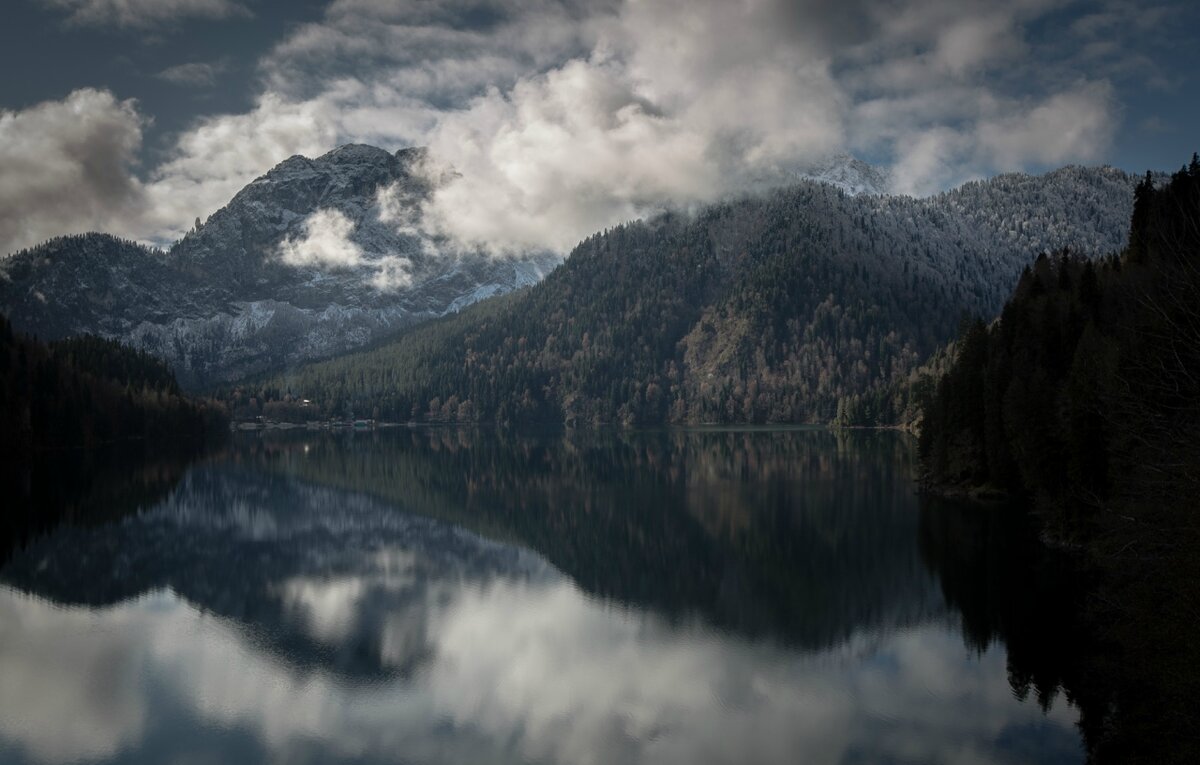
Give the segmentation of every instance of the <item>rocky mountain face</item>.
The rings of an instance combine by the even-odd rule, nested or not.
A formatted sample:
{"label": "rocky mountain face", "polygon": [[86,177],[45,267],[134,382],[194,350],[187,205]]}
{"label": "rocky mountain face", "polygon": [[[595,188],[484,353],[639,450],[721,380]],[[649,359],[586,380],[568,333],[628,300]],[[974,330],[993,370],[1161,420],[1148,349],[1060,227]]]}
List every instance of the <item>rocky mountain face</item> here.
{"label": "rocky mountain face", "polygon": [[183,385],[196,388],[351,350],[406,325],[456,311],[482,298],[536,283],[559,262],[550,252],[509,259],[459,249],[421,228],[420,207],[433,188],[418,166],[426,159],[422,149],[405,149],[394,154],[369,146],[346,145],[312,161],[296,155],[247,186],[224,207],[164,253],[102,234],[62,237],[0,261],[0,308],[18,329],[51,339],[92,332],[148,351],[170,362]]}
{"label": "rocky mountain face", "polygon": [[849,193],[828,183],[809,180],[762,195],[711,206],[692,215],[670,214],[606,231],[582,242],[560,267],[534,288],[407,331],[373,349],[308,366],[263,382],[259,400],[297,392],[331,413],[377,410],[391,419],[531,421],[598,423],[828,422],[845,406],[905,378],[930,354],[955,336],[964,316],[995,317],[1022,271],[1042,252],[1068,247],[1089,258],[1114,253],[1127,241],[1136,178],[1116,169],[1068,167],[1043,175],[1008,174],[928,198]]}

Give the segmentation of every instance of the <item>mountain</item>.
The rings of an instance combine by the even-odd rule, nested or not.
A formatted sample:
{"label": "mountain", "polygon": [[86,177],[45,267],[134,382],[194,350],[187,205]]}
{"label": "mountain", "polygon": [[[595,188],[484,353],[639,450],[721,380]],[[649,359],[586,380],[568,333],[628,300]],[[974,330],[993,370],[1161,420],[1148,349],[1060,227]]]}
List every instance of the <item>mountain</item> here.
{"label": "mountain", "polygon": [[1200,158],[1157,188],[1150,177],[1137,187],[1128,247],[1121,254],[1095,262],[1067,256],[1041,257],[1023,273],[996,323],[974,322],[962,336],[955,358],[928,403],[921,439],[921,456],[930,481],[937,485],[974,487],[984,485],[1039,496],[1074,509],[1124,497],[1151,498],[1162,508],[1178,497],[1192,513],[1200,479],[1194,468],[1200,459],[1200,307]]}
{"label": "mountain", "polygon": [[1089,256],[1117,251],[1126,239],[1135,177],[1111,168],[1068,167],[1042,176],[1007,175],[928,198],[847,194],[830,184],[809,180],[769,194],[713,206],[693,216],[670,214],[605,231],[582,242],[562,266],[529,291],[483,303],[459,315],[421,326],[375,349],[305,367],[229,393],[239,412],[294,395],[313,400],[322,414],[373,413],[392,419],[653,423],[670,422],[828,422],[842,401],[902,378],[952,336],[964,315],[995,315],[1022,270],[1038,252],[1071,245]]}
{"label": "mountain", "polygon": [[882,195],[890,192],[892,185],[892,177],[888,171],[871,165],[849,155],[835,155],[822,161],[813,163],[803,168],[797,175],[797,180],[814,180],[832,185],[851,195],[869,194],[874,195]]}
{"label": "mountain", "polygon": [[347,145],[314,160],[298,156],[286,160],[239,192],[231,201],[164,253],[99,233],[59,238],[0,261],[0,306],[17,328],[51,339],[89,332],[113,338],[153,353],[171,364],[183,385],[197,387],[331,355],[360,346],[408,324],[456,311],[479,299],[535,283],[559,261],[548,253],[505,259],[457,249],[421,228],[420,208],[434,188],[421,166],[426,154],[419,148],[391,153],[371,146]]}

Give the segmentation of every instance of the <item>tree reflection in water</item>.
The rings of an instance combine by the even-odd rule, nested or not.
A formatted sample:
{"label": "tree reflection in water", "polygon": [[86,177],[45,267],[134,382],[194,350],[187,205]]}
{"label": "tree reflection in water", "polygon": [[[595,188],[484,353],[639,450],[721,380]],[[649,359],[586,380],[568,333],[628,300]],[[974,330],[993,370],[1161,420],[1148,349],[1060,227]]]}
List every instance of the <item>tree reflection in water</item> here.
{"label": "tree reflection in water", "polygon": [[[192,468],[155,508],[97,528],[66,526],[17,553],[3,571],[1,663],[19,667],[78,666],[56,680],[68,687],[61,697],[30,683],[50,714],[77,676],[119,700],[139,722],[120,737],[84,737],[76,753],[146,761],[165,727],[193,747],[216,747],[227,762],[289,756],[303,742],[322,760],[386,761],[399,746],[419,761],[790,761],[802,750],[812,762],[903,759],[1014,762],[1079,759],[1074,710],[1053,694],[1073,677],[1068,665],[1075,627],[1060,600],[1070,588],[1036,589],[1048,573],[1035,541],[1012,524],[1013,515],[921,503],[911,490],[908,443],[897,434],[806,431],[669,431],[646,433],[504,433],[488,430],[408,429],[363,434],[292,433],[237,440],[223,456]],[[50,761],[55,740],[27,719],[18,732],[0,725],[0,738],[31,759]],[[1009,684],[1034,691],[1047,712],[1013,698]],[[203,738],[198,731],[215,724],[246,739]],[[60,711],[86,722],[99,713],[89,708]],[[100,670],[100,655],[117,657],[118,670]],[[92,640],[99,624],[115,655]]]}

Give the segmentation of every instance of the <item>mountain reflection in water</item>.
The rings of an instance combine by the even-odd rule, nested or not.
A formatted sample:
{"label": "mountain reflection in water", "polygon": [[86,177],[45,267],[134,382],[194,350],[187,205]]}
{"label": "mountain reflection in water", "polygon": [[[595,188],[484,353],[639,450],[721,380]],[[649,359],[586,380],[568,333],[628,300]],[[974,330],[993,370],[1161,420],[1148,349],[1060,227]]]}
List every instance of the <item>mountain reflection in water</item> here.
{"label": "mountain reflection in water", "polygon": [[791,430],[525,434],[431,429],[337,435],[301,433],[237,439],[225,455],[193,466],[157,506],[99,527],[64,526],[15,553],[0,576],[0,760],[7,762],[303,761],[308,762],[1057,762],[1082,760],[1076,710],[1053,692],[1060,681],[1056,651],[1070,651],[1068,628],[1042,653],[1033,639],[1020,640],[1030,671],[1014,668],[1003,640],[1025,625],[1011,588],[1038,586],[985,553],[998,545],[1011,557],[1029,540],[1001,514],[920,502],[911,491],[908,442],[894,434]]}

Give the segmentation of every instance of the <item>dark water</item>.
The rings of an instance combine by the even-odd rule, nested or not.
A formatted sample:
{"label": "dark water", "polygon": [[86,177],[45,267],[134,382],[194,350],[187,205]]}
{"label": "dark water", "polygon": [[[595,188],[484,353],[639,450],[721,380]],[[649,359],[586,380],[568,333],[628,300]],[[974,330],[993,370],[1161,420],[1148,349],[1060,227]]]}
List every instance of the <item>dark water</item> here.
{"label": "dark water", "polygon": [[[498,434],[492,431],[396,430],[353,434],[295,433],[240,437],[221,455],[183,467],[90,472],[82,495],[58,527],[11,554],[0,573],[0,762],[827,763],[1016,763],[1081,761],[1078,711],[1060,693],[1074,637],[1061,583],[1015,513],[921,501],[910,483],[911,444],[898,434],[803,431],[677,431],[643,434]],[[26,485],[25,493],[66,503],[61,486],[48,496]],[[89,503],[100,505],[100,520],[83,524]]]}

